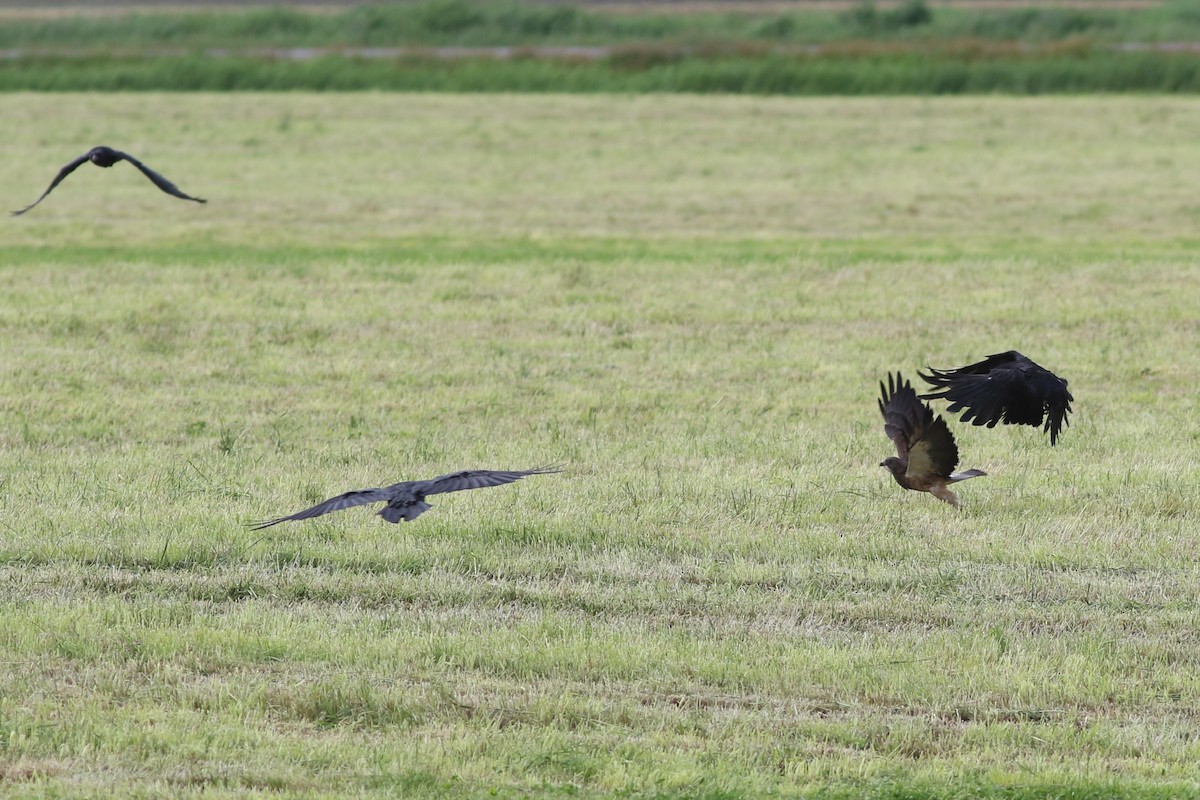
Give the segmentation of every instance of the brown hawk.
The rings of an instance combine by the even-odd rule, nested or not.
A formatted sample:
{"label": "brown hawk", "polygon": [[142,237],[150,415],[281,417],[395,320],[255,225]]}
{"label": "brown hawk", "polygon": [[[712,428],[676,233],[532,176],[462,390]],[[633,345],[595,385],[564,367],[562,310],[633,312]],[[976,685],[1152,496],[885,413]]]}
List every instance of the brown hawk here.
{"label": "brown hawk", "polygon": [[906,489],[928,492],[957,508],[960,504],[957,495],[949,489],[950,484],[987,474],[977,468],[955,473],[959,457],[954,438],[941,416],[935,418],[929,405],[920,401],[910,383],[897,372],[894,377],[889,373],[886,386],[881,380],[879,407],[885,422],[884,431],[896,446],[898,456],[887,457],[880,465],[889,469],[896,482]]}

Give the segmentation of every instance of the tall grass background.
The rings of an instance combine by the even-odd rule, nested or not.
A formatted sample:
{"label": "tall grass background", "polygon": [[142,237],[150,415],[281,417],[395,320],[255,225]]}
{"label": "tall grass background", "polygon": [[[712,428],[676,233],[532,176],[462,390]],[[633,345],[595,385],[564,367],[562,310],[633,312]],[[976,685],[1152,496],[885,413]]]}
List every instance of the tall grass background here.
{"label": "tall grass background", "polygon": [[316,12],[286,7],[240,9],[224,7],[196,10],[168,9],[92,15],[79,8],[27,18],[11,12],[0,27],[0,47],[71,45],[90,48],[108,46],[316,46],[605,44],[658,42],[695,44],[709,42],[824,43],[852,39],[899,41],[979,39],[1044,43],[1082,37],[1097,41],[1192,41],[1200,37],[1200,15],[1189,1],[1171,0],[1141,8],[1063,7],[942,7],[911,0],[896,7],[878,7],[868,1],[841,10],[745,11],[740,10],[668,12],[652,4],[636,12],[616,13],[605,11],[603,5],[432,0],[423,2],[365,5]]}
{"label": "tall grass background", "polygon": [[[499,92],[683,92],[811,95],[1124,92],[1189,93],[1200,89],[1200,55],[1177,44],[1200,40],[1200,17],[1188,3],[1177,2],[1141,9],[932,9],[917,1],[882,10],[869,3],[838,12],[798,11],[787,13],[613,13],[577,6],[438,0],[426,3],[359,7],[322,14],[286,8],[13,18],[0,25],[0,46],[16,51],[0,63],[0,91],[70,91],[373,90]],[[484,53],[434,54],[431,47],[516,47],[501,60]],[[251,52],[269,48],[331,48],[296,61],[294,54]],[[338,48],[406,48],[400,53],[377,52],[371,59]],[[599,46],[599,52],[546,53],[537,48]]]}

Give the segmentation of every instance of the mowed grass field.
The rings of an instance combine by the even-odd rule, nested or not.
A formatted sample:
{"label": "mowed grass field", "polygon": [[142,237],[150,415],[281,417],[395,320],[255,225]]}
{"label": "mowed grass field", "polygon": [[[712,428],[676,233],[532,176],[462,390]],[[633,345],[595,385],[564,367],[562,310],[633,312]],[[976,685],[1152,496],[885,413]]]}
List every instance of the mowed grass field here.
{"label": "mowed grass field", "polygon": [[[1198,407],[1200,107],[1185,98],[770,99],[594,96],[14,94],[4,98],[0,179],[7,209],[32,203],[61,165],[97,143],[128,150],[209,205],[166,197],[129,166],[82,167],[27,216],[2,221],[0,288],[0,795],[19,797],[975,797],[1189,797],[1200,791],[1200,487]],[[990,473],[961,486],[962,511],[898,487],[877,463],[892,452],[875,407],[886,371],[957,365],[1014,347],[1071,380],[1076,412],[1056,448],[1034,429],[976,428],[950,420],[966,466]],[[568,471],[503,487],[430,498],[434,508],[413,524],[387,525],[366,507],[256,532],[244,527],[342,492],[470,468],[520,469],[563,460]]]}

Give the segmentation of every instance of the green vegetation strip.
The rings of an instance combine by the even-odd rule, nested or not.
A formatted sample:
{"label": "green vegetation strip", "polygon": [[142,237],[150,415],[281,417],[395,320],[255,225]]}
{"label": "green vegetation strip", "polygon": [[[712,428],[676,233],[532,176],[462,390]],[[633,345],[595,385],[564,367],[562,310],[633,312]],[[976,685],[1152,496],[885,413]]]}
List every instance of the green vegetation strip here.
{"label": "green vegetation strip", "polygon": [[812,11],[660,13],[654,10],[615,14],[592,8],[566,4],[435,0],[359,7],[316,13],[282,7],[241,10],[231,7],[204,10],[96,15],[65,10],[60,16],[29,19],[9,16],[0,27],[0,47],[15,48],[64,46],[99,47],[393,46],[476,46],[557,44],[730,43],[828,43],[849,40],[893,41],[974,39],[1048,42],[1080,37],[1106,42],[1200,40],[1200,16],[1191,0],[1171,0],[1136,9],[1017,7],[944,8],[913,0],[885,10],[865,1],[842,11]]}
{"label": "green vegetation strip", "polygon": [[136,59],[109,58],[21,61],[0,65],[0,91],[245,91],[290,90],[342,91],[365,90],[458,92],[671,92],[776,95],[903,95],[985,93],[1031,94],[1107,92],[1193,93],[1200,90],[1200,58],[1190,54],[1098,52],[1079,56],[998,58],[977,61],[915,55],[859,58],[784,57],[728,58],[699,58],[652,53],[631,53],[599,63],[530,58],[504,62],[489,58],[446,61],[435,59],[366,60],[352,57],[327,57],[304,63],[263,59],[200,57]]}
{"label": "green vegetation strip", "polygon": [[[325,14],[283,9],[9,19],[0,27],[0,91],[376,90],[490,92],[672,92],[813,95],[993,93],[1194,92],[1200,89],[1200,57],[1187,43],[1200,41],[1200,17],[1189,2],[1173,2],[1142,9],[931,9],[918,0],[885,10],[866,3],[841,12],[614,14],[570,6],[438,0],[434,2],[355,8]],[[421,56],[423,47],[518,48],[515,58]],[[347,54],[301,59],[253,52],[255,48],[351,48]],[[547,55],[537,47],[600,47],[601,51],[571,56]],[[404,54],[361,59],[352,48],[403,48]]]}
{"label": "green vegetation strip", "polygon": [[[9,222],[0,286],[0,725],[3,790],[14,796],[233,797],[1169,798],[1195,795],[1200,691],[1192,675],[1200,606],[1194,343],[1200,300],[1194,241],[1195,107],[1176,98],[859,100],[375,95],[24,95],[10,97],[0,129],[14,156],[0,165],[0,186],[40,189],[58,164],[101,135],[211,199],[204,208],[165,197],[133,170],[83,167],[31,214]],[[889,450],[873,399],[884,371],[961,362],[1012,346],[1069,377],[1077,412],[1057,449],[1036,431],[951,424],[966,463],[990,474],[963,487],[963,511],[897,488],[876,464]],[[416,524],[390,527],[364,508],[252,533],[242,523],[297,509],[337,492],[467,467],[527,467],[561,458],[569,472],[441,498]]]}

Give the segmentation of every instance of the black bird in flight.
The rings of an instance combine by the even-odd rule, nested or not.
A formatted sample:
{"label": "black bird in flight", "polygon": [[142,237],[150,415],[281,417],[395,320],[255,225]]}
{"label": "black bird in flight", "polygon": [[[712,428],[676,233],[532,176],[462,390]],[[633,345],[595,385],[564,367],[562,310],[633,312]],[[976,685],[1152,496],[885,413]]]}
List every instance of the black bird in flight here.
{"label": "black bird in flight", "polygon": [[976,469],[955,472],[960,457],[953,436],[942,417],[935,418],[929,404],[920,402],[912,386],[897,372],[894,377],[889,373],[887,386],[880,382],[881,397],[877,403],[885,422],[884,431],[896,446],[898,455],[886,458],[880,465],[889,469],[895,481],[905,489],[927,492],[957,508],[960,504],[957,495],[949,488],[949,484],[985,475],[983,471]]}
{"label": "black bird in flight", "polygon": [[961,420],[979,426],[993,427],[998,423],[1037,426],[1044,424],[1043,432],[1049,431],[1051,444],[1055,444],[1062,428],[1069,425],[1068,416],[1074,398],[1068,390],[1068,381],[1057,376],[1018,352],[1010,351],[989,356],[985,360],[955,369],[942,370],[930,368],[930,374],[918,373],[923,380],[935,387],[937,391],[921,395],[922,399],[947,399],[950,403],[947,410],[950,414],[962,411]]}
{"label": "black bird in flight", "polygon": [[37,205],[61,182],[81,165],[89,161],[100,167],[108,168],[123,160],[127,161],[136,167],[162,191],[179,198],[205,204],[205,199],[190,196],[181,191],[176,185],[129,154],[104,146],[97,146],[67,164],[62,168],[46,190],[35,202],[20,210],[11,212],[14,217],[23,214]]}
{"label": "black bird in flight", "polygon": [[430,480],[402,482],[385,487],[353,491],[331,498],[317,505],[294,514],[258,523],[251,523],[252,529],[257,530],[287,521],[308,519],[358,505],[379,502],[388,504],[377,513],[390,523],[411,521],[431,507],[424,500],[427,495],[490,487],[511,483],[529,475],[548,474],[563,472],[558,465],[523,471],[470,470],[443,475]]}

